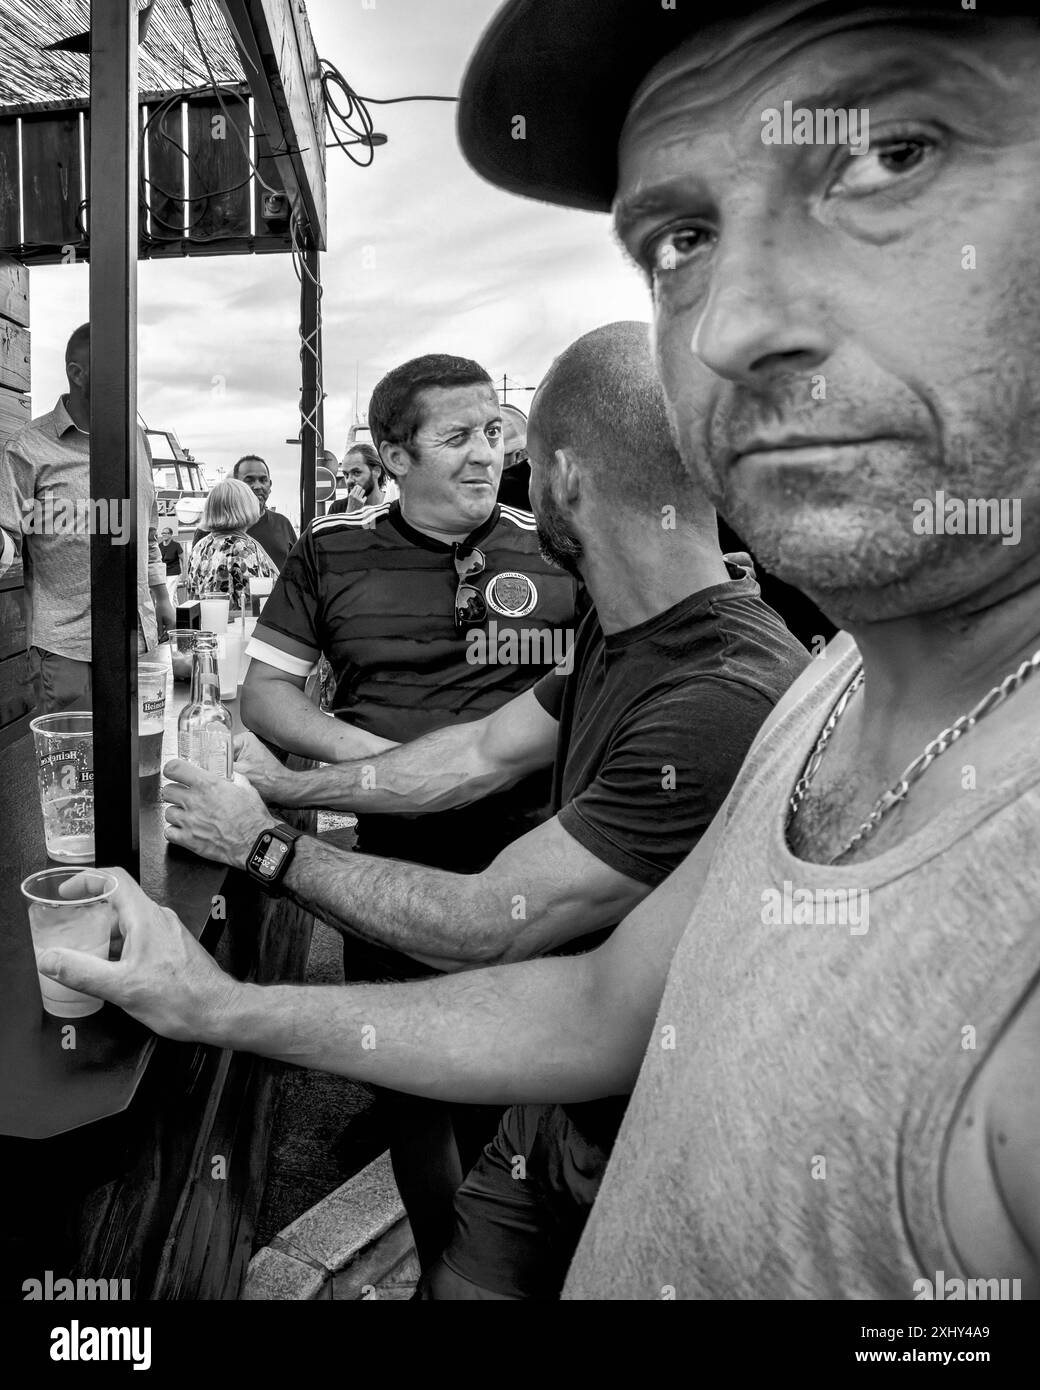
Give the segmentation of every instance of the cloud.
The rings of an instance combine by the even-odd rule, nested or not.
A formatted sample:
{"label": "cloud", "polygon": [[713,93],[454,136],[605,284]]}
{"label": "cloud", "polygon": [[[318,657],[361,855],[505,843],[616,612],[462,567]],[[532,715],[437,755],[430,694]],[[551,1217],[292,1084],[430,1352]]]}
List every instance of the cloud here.
{"label": "cloud", "polygon": [[[403,360],[430,351],[454,352],[478,359],[492,375],[534,386],[556,354],[577,336],[611,319],[649,317],[645,287],[612,243],[608,218],[541,205],[494,190],[469,170],[456,145],[452,104],[372,106],[375,127],[390,136],[368,169],[356,168],[338,150],[328,150],[328,249],[322,258],[326,435],[329,447],[342,453],[348,428],[381,374]],[[193,258],[142,263],[139,280],[139,405],[151,426],[172,429],[200,460],[227,468],[247,449],[269,459],[280,508],[294,515],[298,488],[299,447],[285,442],[299,432],[299,287],[287,254]],[[367,9],[337,0],[309,0],[308,10],[319,52],[338,64],[357,91],[374,96],[456,92],[466,60],[499,0],[397,0]],[[56,267],[32,271],[34,409],[45,410],[65,387],[61,364],[65,338],[87,315],[87,270]]]}

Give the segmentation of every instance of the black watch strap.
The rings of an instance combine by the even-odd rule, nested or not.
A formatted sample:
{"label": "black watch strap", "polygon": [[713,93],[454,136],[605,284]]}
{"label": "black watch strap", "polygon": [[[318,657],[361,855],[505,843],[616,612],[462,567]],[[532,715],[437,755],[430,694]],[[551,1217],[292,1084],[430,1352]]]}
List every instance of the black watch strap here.
{"label": "black watch strap", "polygon": [[281,885],[294,856],[296,843],[304,832],[279,821],[274,827],[269,827],[259,834],[247,858],[246,870],[250,877],[263,886],[268,893],[279,894],[283,892]]}

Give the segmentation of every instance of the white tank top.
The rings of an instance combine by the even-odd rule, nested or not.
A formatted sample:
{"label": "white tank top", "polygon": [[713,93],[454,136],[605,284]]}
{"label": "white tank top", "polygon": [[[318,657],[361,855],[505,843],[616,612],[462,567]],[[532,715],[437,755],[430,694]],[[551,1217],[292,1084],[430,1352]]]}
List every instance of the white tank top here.
{"label": "white tank top", "polygon": [[[818,733],[856,665],[854,648],[785,716],[744,765],[704,889],[674,957],[651,1042],[606,1175],[563,1291],[571,1299],[912,1299],[915,1278],[968,1277],[947,1233],[940,1198],[942,1154],[948,1130],[963,1095],[1040,971],[1040,728],[1030,746],[1013,749],[1000,777],[956,800],[899,846],[861,863],[831,867],[806,864],[789,852],[784,831],[788,798]],[[846,898],[817,899],[816,889],[838,889]]]}

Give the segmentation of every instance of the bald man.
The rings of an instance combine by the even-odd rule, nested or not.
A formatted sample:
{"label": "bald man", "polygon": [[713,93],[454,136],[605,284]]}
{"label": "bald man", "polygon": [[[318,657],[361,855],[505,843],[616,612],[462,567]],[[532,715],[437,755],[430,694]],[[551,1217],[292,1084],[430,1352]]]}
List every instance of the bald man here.
{"label": "bald man", "polygon": [[[752,573],[727,565],[718,546],[715,513],[685,473],[671,439],[644,323],[617,323],[585,336],[557,360],[535,398],[528,439],[535,467],[537,521],[543,552],[586,583],[595,607],[580,626],[572,658],[484,721],[447,727],[372,759],[290,774],[248,735],[236,764],[254,787],[199,776],[183,762],[168,765],[169,839],[208,857],[245,868],[263,836],[277,825],[258,793],[277,804],[417,815],[470,803],[554,763],[554,817],[504,849],[484,872],[470,876],[338,850],[307,836],[295,842],[279,887],[328,922],[450,973],[557,951],[585,950],[598,942],[684,859],[716,812],[761,724],[808,660],[806,652],[761,599]],[[539,1116],[514,1114],[468,1205],[480,1205],[481,1248],[456,1254],[450,1297],[550,1298],[557,1294],[625,1106],[617,1097],[602,1103],[549,1111],[542,1117],[576,1185],[557,1193],[535,1184]],[[494,620],[470,632],[473,660],[495,660]],[[508,1157],[529,1139],[530,1184],[513,1182]],[[636,440],[644,462],[643,487],[633,492],[629,469]],[[568,1234],[552,1245],[547,1236],[563,1219]]]}

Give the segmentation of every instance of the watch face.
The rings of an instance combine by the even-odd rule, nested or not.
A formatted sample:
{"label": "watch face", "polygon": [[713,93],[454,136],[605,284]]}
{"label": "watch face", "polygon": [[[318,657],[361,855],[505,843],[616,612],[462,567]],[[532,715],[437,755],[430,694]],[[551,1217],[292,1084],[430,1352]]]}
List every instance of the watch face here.
{"label": "watch face", "polygon": [[273,879],[277,876],[278,870],[289,851],[289,846],[282,840],[273,836],[269,836],[265,844],[254,853],[251,866],[264,878]]}

